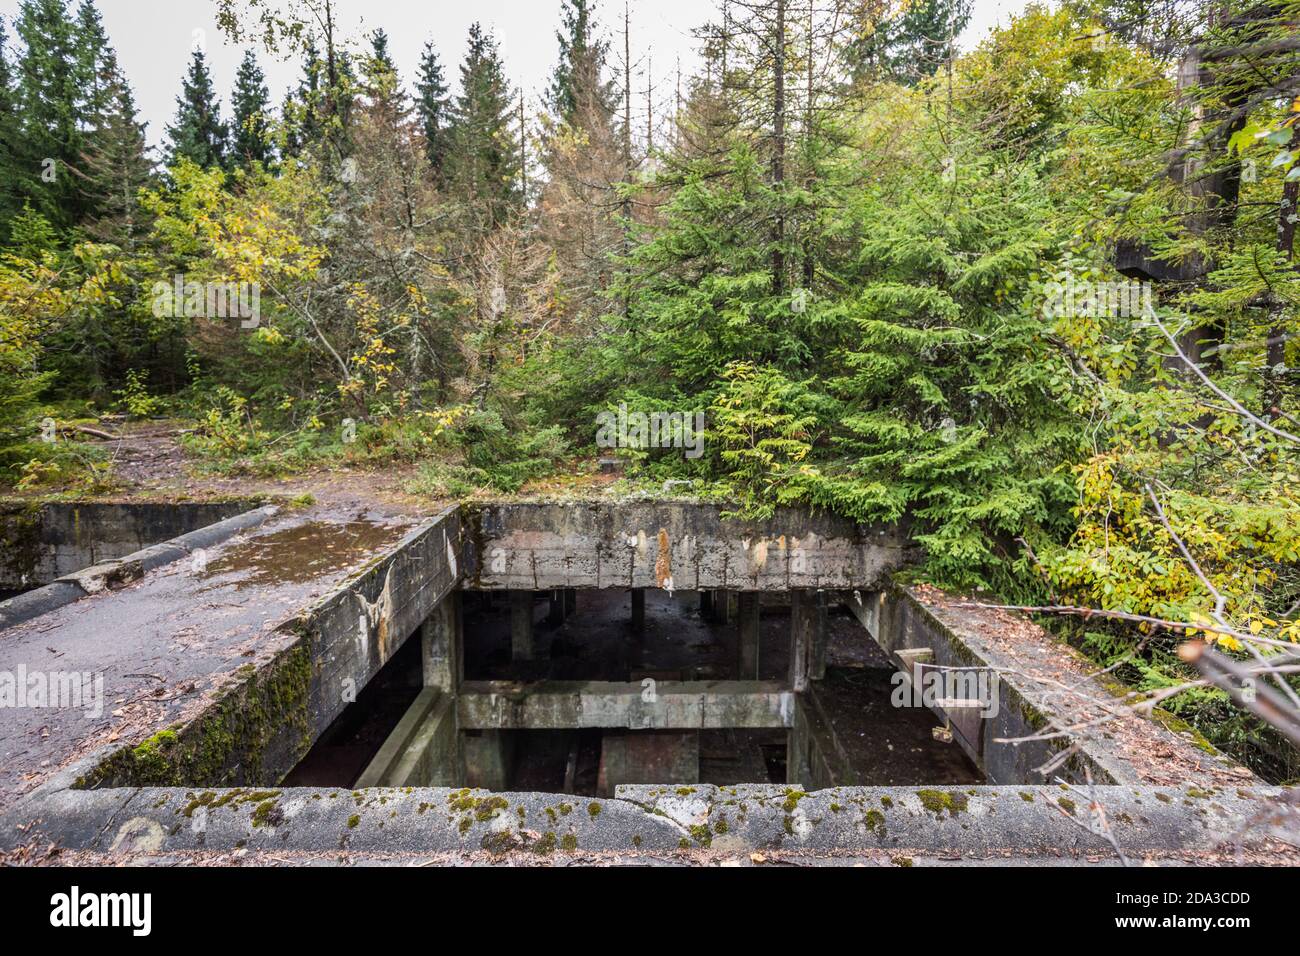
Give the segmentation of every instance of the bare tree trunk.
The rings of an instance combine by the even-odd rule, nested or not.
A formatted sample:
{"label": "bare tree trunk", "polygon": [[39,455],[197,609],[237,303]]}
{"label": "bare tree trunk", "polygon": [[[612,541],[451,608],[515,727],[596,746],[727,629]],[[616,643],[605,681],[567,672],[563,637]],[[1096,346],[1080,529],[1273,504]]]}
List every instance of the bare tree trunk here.
{"label": "bare tree trunk", "polygon": [[[776,18],[773,54],[773,130],[772,185],[779,204],[783,202],[785,171],[785,49],[786,37],[785,0],[776,0]],[[784,209],[781,205],[777,211],[773,233],[774,247],[772,253],[773,292],[779,295],[784,289],[785,258],[783,248],[785,228]]]}

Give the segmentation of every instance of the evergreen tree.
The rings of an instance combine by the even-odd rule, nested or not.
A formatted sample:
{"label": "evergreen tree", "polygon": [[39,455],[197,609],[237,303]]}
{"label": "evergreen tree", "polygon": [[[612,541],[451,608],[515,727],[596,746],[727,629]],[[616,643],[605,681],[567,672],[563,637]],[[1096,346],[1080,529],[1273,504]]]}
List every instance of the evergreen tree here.
{"label": "evergreen tree", "polygon": [[396,73],[396,66],[390,55],[388,47],[388,38],[386,32],[380,28],[375,30],[371,37],[372,48],[370,58],[378,65],[373,68],[376,72]]}
{"label": "evergreen tree", "polygon": [[153,171],[148,152],[146,125],[138,121],[137,110],[130,88],[119,75],[108,87],[110,100],[84,156],[82,166],[82,189],[96,201],[94,211],[85,224],[86,231],[94,238],[129,250],[142,232],[141,213],[138,201],[139,190],[149,184]]}
{"label": "evergreen tree", "polygon": [[424,135],[425,151],[436,182],[442,182],[445,162],[449,146],[449,131],[451,107],[444,71],[432,42],[426,42],[418,69],[416,108]]}
{"label": "evergreen tree", "polygon": [[905,4],[890,3],[883,10],[875,5],[864,5],[858,16],[854,39],[845,46],[845,55],[855,80],[890,79],[910,85],[934,74],[950,53],[952,42],[964,29],[970,18],[972,0],[921,0]]}
{"label": "evergreen tree", "polygon": [[319,114],[324,65],[313,35],[305,40],[303,59],[303,74],[299,81],[296,91],[292,90],[287,93],[282,107],[282,118],[284,129],[284,140],[283,151],[285,155],[298,156],[306,148],[318,140],[321,128]]}
{"label": "evergreen tree", "polygon": [[7,242],[10,224],[21,207],[21,199],[17,186],[19,154],[19,116],[13,69],[8,52],[8,37],[3,18],[0,18],[0,242]]}
{"label": "evergreen tree", "polygon": [[232,133],[232,161],[246,167],[258,162],[264,166],[270,162],[273,156],[268,119],[270,99],[264,75],[257,62],[254,52],[251,48],[246,51],[237,74],[232,99],[233,126]]}
{"label": "evergreen tree", "polygon": [[184,158],[204,167],[220,167],[226,163],[228,129],[220,119],[220,109],[204,54],[196,49],[192,54],[187,74],[183,81],[182,94],[177,98],[178,110],[175,123],[168,127],[170,142],[167,163],[173,165]]}
{"label": "evergreen tree", "polygon": [[[567,121],[577,107],[579,94],[574,85],[583,75],[592,73],[589,63],[595,64],[595,72],[600,74],[605,64],[608,51],[608,41],[596,37],[594,24],[595,0],[564,0],[561,11],[562,24],[556,35],[560,50],[560,59],[553,72],[548,91],[548,102],[556,116]],[[601,92],[606,99],[612,98],[608,87],[604,87]]]}
{"label": "evergreen tree", "polygon": [[58,231],[63,232],[75,225],[80,218],[82,198],[71,171],[77,165],[83,149],[79,83],[81,79],[75,26],[68,13],[65,0],[23,0],[15,29],[25,48],[18,67],[17,96],[19,128],[14,167],[16,191]]}
{"label": "evergreen tree", "polygon": [[513,126],[515,102],[505,77],[497,41],[476,22],[470,27],[467,55],[461,67],[461,92],[456,102],[456,115],[451,137],[454,147],[448,159],[449,177],[457,194],[465,199],[471,226],[483,230],[503,224],[521,203],[519,141]]}

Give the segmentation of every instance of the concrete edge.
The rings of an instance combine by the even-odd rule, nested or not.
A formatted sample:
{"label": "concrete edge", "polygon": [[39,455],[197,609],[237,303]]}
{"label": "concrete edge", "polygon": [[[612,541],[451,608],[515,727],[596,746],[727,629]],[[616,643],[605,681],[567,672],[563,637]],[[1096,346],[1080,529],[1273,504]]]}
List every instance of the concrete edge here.
{"label": "concrete edge", "polygon": [[1300,833],[1278,822],[1281,788],[1228,791],[1142,787],[845,787],[809,792],[777,785],[664,787],[620,786],[614,799],[446,788],[267,788],[261,789],[137,788],[79,791],[63,788],[47,793],[39,807],[21,806],[0,818],[0,848],[45,841],[70,850],[158,853],[209,850],[312,852],[466,852],[647,851],[687,849],[732,852],[761,851],[940,853],[953,858],[1010,852],[1118,855],[1099,824],[1102,818],[1115,842],[1128,858],[1163,852],[1207,852],[1230,844],[1274,838],[1300,847]]}
{"label": "concrete edge", "polygon": [[196,549],[217,546],[242,531],[261,525],[280,511],[278,506],[263,506],[214,523],[114,560],[101,563],[59,578],[53,582],[0,603],[0,632],[68,605],[112,586],[126,584],[139,578],[149,571],[187,556]]}

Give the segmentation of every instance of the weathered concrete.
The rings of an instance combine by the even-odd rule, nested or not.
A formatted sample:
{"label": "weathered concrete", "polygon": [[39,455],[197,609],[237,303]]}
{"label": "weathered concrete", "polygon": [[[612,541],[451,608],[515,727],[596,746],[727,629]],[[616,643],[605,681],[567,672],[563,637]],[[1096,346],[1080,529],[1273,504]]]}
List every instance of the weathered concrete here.
{"label": "weathered concrete", "polygon": [[738,627],[738,651],[737,674],[742,679],[758,679],[760,663],[760,593],[746,591],[739,594]]}
{"label": "weathered concrete", "polygon": [[514,768],[514,755],[517,738],[514,734],[491,730],[469,730],[460,734],[460,745],[464,769],[464,782],[468,787],[499,791],[506,789]]}
{"label": "weathered concrete", "polygon": [[827,516],[781,509],[768,521],[723,520],[724,506],[679,502],[631,502],[622,504],[588,503],[492,504],[466,507],[466,588],[540,591],[551,588],[633,588],[763,590],[802,588],[870,588],[879,585],[888,573],[903,565],[915,554],[903,530],[892,526],[865,527]]}
{"label": "weathered concrete", "polygon": [[512,591],[509,596],[511,615],[511,642],[512,658],[516,661],[532,660],[535,655],[533,635],[534,628],[535,596],[531,591]]}
{"label": "weathered concrete", "polygon": [[[905,674],[924,673],[927,668],[955,668],[964,671],[984,670],[996,676],[996,712],[984,717],[965,700],[939,700],[930,709],[947,722],[955,740],[994,784],[1011,784],[1042,781],[1041,767],[1050,766],[1051,779],[1074,783],[1123,784],[1140,785],[1147,782],[1132,758],[1149,754],[1124,754],[1105,723],[1093,724],[1098,714],[1087,707],[1086,696],[1103,702],[1112,699],[1109,691],[1094,680],[1077,673],[1071,675],[1072,691],[1058,681],[1045,683],[1034,681],[1008,653],[970,627],[970,612],[923,604],[911,588],[895,586],[876,593],[843,595],[845,604]],[[1179,735],[1134,717],[1151,744],[1189,768],[1182,779],[1204,786],[1230,779],[1246,785],[1256,782],[1253,775],[1202,743],[1202,750]],[[1058,644],[1031,649],[1068,658],[1070,650]],[[1039,734],[1070,730],[1051,739],[1027,739]]]}
{"label": "weathered concrete", "polygon": [[524,685],[511,682],[464,682],[457,704],[459,725],[463,729],[562,729],[585,728],[672,729],[779,728],[792,726],[794,695],[777,683],[750,681],[657,681],[651,687],[642,683],[552,681]]}
{"label": "weathered concrete", "polygon": [[255,528],[276,515],[279,509],[272,505],[244,512],[132,553],[69,572],[53,582],[0,603],[0,630],[49,613],[89,595],[122,588],[158,567],[194,556],[227,540],[236,534]]}
{"label": "weathered concrete", "polygon": [[253,853],[307,851],[451,852],[528,850],[544,855],[561,850],[645,850],[689,848],[726,851],[783,850],[834,853],[887,849],[898,855],[939,852],[950,860],[1001,853],[1116,855],[1108,840],[1092,831],[1094,798],[1120,848],[1134,861],[1159,851],[1206,852],[1238,835],[1287,837],[1272,824],[1283,792],[1274,788],[1219,792],[1186,791],[1175,788],[1096,787],[1090,794],[1078,789],[981,787],[963,789],[889,788],[838,788],[812,793],[780,786],[618,786],[615,799],[582,799],[562,795],[431,788],[217,790],[157,788],[86,791],[56,789],[43,795],[39,814],[14,811],[0,818],[0,847],[33,841],[56,841],[66,850],[146,852],[244,848]]}
{"label": "weathered concrete", "polygon": [[700,767],[700,740],[697,732],[678,733],[662,731],[637,731],[625,733],[608,733],[602,736],[602,749],[598,773],[597,792],[601,797],[612,797],[618,785],[649,783],[687,785],[698,783]]}
{"label": "weathered concrete", "polygon": [[432,686],[422,691],[357,780],[355,786],[359,789],[373,787],[456,786],[460,776],[455,716],[451,698]]}
{"label": "weathered concrete", "polygon": [[317,510],[290,514],[215,548],[201,569],[180,561],[158,569],[120,591],[102,593],[8,630],[0,644],[0,671],[59,669],[103,675],[104,699],[113,703],[98,714],[67,708],[14,708],[0,727],[0,799],[10,800],[58,767],[104,743],[119,741],[87,778],[100,787],[124,783],[263,784],[278,782],[455,584],[459,526],[454,510],[413,529],[410,518]]}
{"label": "weathered concrete", "polygon": [[21,589],[43,586],[72,573],[131,554],[256,508],[260,502],[246,498],[221,502],[183,502],[171,503],[51,502],[34,505],[19,501],[0,502],[0,589]]}

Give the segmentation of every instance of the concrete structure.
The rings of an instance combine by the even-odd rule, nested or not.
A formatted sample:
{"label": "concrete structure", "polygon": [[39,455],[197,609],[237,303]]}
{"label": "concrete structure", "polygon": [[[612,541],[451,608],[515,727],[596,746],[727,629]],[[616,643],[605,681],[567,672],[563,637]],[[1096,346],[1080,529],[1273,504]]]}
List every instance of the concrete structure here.
{"label": "concrete structure", "polygon": [[[489,505],[418,520],[392,515],[339,515],[324,509],[279,517],[216,548],[204,576],[161,567],[120,591],[102,593],[12,629],[0,643],[0,671],[41,661],[48,646],[78,662],[95,650],[112,683],[107,696],[132,696],[145,666],[159,674],[164,692],[190,686],[119,740],[111,720],[21,711],[0,745],[28,756],[5,764],[0,848],[37,840],[93,852],[159,854],[240,847],[251,850],[488,853],[743,851],[996,854],[1011,852],[1204,852],[1241,827],[1276,836],[1280,792],[1156,723],[1130,742],[1071,730],[1088,711],[1051,697],[1048,680],[987,638],[981,619],[918,591],[894,588],[885,577],[909,552],[898,530],[857,528],[786,512],[759,526],[723,522],[716,506],[637,502],[623,511],[612,505]],[[510,656],[548,665],[535,614],[544,601],[553,628],[581,612],[573,588],[629,589],[632,611],[613,640],[641,641],[648,588],[700,590],[715,614],[736,599],[734,667],[741,680],[535,681],[466,680],[466,591],[510,591]],[[971,699],[946,696],[926,703],[995,786],[843,787],[853,759],[825,696],[828,599],[845,603],[900,670],[919,682],[927,666],[997,670],[996,714],[970,721]],[[351,788],[278,788],[281,780],[412,637],[418,636],[423,688]],[[509,790],[526,760],[523,733],[606,731],[599,739],[598,799]],[[774,732],[784,738],[786,784],[698,784],[707,732]],[[763,594],[788,596],[788,666],[783,679],[759,681],[761,633],[785,608],[760,607]],[[1173,785],[1156,785],[1140,754],[1156,742]],[[1056,726],[1061,738],[1015,745],[1006,741]],[[1098,834],[1093,806],[1103,807],[1111,838]]]}

